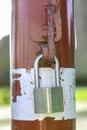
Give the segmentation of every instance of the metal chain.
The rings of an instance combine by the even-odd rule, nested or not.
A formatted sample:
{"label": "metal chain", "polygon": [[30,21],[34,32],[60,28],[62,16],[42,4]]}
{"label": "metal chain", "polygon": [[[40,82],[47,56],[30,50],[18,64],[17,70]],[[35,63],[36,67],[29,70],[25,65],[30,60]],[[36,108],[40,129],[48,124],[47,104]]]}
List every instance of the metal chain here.
{"label": "metal chain", "polygon": [[56,7],[50,4],[50,0],[47,0],[45,4],[46,6],[44,7],[48,10],[47,11],[48,25],[44,25],[46,26],[46,30],[45,28],[43,34],[44,32],[44,36],[46,36],[47,33],[48,37],[48,44],[47,45],[43,43],[42,47],[43,59],[49,59],[47,60],[52,61],[54,59],[55,53],[55,41],[54,40],[55,36],[55,32],[56,28],[54,22],[55,8]]}
{"label": "metal chain", "polygon": [[51,5],[49,6],[48,7],[48,41],[49,55],[49,60],[53,60],[55,55],[55,40],[54,42],[55,34],[55,28],[54,19],[55,11],[55,7]]}

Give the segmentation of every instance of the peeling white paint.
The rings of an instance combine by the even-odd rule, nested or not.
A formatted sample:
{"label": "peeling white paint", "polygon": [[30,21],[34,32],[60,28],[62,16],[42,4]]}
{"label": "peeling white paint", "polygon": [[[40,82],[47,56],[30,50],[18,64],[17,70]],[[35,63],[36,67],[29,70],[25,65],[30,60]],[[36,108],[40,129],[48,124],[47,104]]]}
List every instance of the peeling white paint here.
{"label": "peeling white paint", "polygon": [[[33,121],[39,119],[37,120],[42,120],[46,117],[54,117],[56,121],[57,120],[59,120],[66,119],[64,120],[70,119],[74,119],[76,117],[75,106],[75,69],[73,68],[61,68],[60,71],[61,86],[63,87],[63,91],[64,107],[64,112],[55,113],[47,114],[35,114],[34,111],[34,99],[33,88],[35,87],[34,80],[34,70],[33,68],[29,70],[29,71],[25,69],[14,69],[10,72],[16,74],[21,74],[21,77],[16,79],[11,79],[12,83],[11,84],[11,92],[12,90],[12,84],[14,80],[20,80],[21,90],[21,92],[22,96],[17,96],[17,101],[15,102],[12,101],[11,105],[12,107],[12,119],[17,120],[24,120],[28,121],[32,120]],[[55,76],[54,69],[48,68],[40,68],[40,78],[41,76],[40,82],[40,86],[43,87],[55,87]]]}

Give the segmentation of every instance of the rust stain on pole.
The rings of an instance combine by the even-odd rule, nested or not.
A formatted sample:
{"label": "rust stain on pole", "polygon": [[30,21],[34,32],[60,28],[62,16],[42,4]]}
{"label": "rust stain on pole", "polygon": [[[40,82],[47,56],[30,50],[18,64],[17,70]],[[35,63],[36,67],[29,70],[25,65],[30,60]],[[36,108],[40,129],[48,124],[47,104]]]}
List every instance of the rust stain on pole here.
{"label": "rust stain on pole", "polygon": [[13,83],[12,94],[13,98],[13,102],[16,102],[17,100],[17,96],[21,96],[21,90],[20,81],[19,80],[15,80]]}
{"label": "rust stain on pole", "polygon": [[52,118],[47,118],[42,121],[36,121],[38,120],[34,121],[22,121],[12,120],[12,125],[13,123],[12,128],[12,130],[15,130],[16,127],[16,130],[26,130],[24,129],[29,130],[27,129],[34,130],[75,130],[75,124],[76,126],[74,118],[73,120],[68,120],[56,121]]}
{"label": "rust stain on pole", "polygon": [[[40,43],[44,41],[45,42],[47,42],[45,38],[42,37],[43,33],[41,30],[43,30],[43,26],[45,22],[46,24],[46,19],[44,19],[45,13],[44,11],[43,0],[37,0],[37,5],[35,0],[12,0],[12,47],[11,52],[12,56],[12,61],[11,66],[15,68],[15,69],[22,68],[33,68],[35,57],[41,53],[41,48]],[[73,68],[74,68],[74,14],[73,10],[74,4],[74,0],[60,0],[61,20],[61,27],[57,28],[60,35],[58,38],[57,36],[55,40],[56,42],[56,55],[58,58],[60,62],[60,67]],[[76,124],[75,123],[75,119],[71,119],[63,120],[65,119],[59,120],[54,120],[54,118],[48,117],[41,121],[37,120],[33,121],[29,121],[19,120],[12,119],[12,130],[38,130],[75,130],[76,128],[75,129]],[[18,80],[16,85],[16,86],[13,87],[13,92],[14,102],[16,102],[16,96],[22,96],[21,93],[19,85],[18,86],[19,82]],[[54,5],[56,4],[55,0],[54,2],[53,1]],[[22,75],[16,75],[19,77]],[[59,3],[59,0],[56,1]],[[62,31],[61,33],[61,29],[62,27]],[[45,67],[47,66],[42,65]],[[57,24],[57,19],[56,22]]]}

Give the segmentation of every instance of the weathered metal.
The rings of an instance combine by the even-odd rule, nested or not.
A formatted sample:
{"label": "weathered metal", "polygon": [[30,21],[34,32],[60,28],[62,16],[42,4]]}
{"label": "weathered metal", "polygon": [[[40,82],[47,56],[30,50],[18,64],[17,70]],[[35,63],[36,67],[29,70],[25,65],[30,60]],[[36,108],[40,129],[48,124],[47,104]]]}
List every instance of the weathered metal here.
{"label": "weathered metal", "polygon": [[[37,56],[42,53],[41,44],[45,42],[47,42],[48,38],[47,39],[47,34],[43,35],[44,33],[43,29],[44,27],[48,31],[47,25],[48,23],[46,8],[49,3],[49,1],[47,0],[36,0],[38,1],[32,0],[12,0],[12,24],[11,57],[11,79],[12,101],[12,130],[30,130],[75,130],[75,96],[75,79],[74,58],[74,0],[50,0],[51,5],[52,5],[56,7],[56,11],[54,19],[54,21],[56,28],[56,36],[54,40],[55,41],[56,55],[59,60],[60,64],[60,68],[61,82],[63,87],[64,97],[64,113],[58,113],[50,115],[38,115],[34,113],[33,108],[33,96],[34,80],[33,75],[34,77],[34,61]],[[47,85],[48,87],[54,85],[54,83],[52,80],[54,72],[53,71],[52,66],[47,64],[48,63],[44,61],[44,62],[40,64],[40,72],[41,78],[45,77],[45,79],[41,81],[42,86],[43,86]],[[46,77],[43,75],[47,75],[47,77]],[[17,83],[14,85],[15,81]],[[53,73],[51,76],[51,72]],[[47,78],[50,77],[49,79]],[[47,81],[49,82],[44,82]]]}

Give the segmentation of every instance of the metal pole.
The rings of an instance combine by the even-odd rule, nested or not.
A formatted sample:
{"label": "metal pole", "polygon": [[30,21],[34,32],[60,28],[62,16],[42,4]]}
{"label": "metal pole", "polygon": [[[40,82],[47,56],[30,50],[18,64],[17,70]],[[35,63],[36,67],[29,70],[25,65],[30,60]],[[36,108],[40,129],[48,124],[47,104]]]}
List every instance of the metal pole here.
{"label": "metal pole", "polygon": [[[45,9],[44,2],[46,0],[12,0],[12,21],[11,54],[11,94],[12,126],[11,130],[75,130],[75,118],[76,120],[75,111],[75,78],[74,57],[74,4],[74,0],[51,0],[51,4],[57,6],[57,12],[60,8],[61,16],[60,18],[58,11],[55,17],[56,20],[57,32],[55,40],[56,52],[56,56],[59,60],[60,64],[60,73],[61,85],[63,88],[64,110],[63,112],[47,114],[35,114],[34,111],[34,104],[33,89],[35,85],[34,82],[34,61],[37,56],[42,53],[41,47],[41,43],[43,42],[47,42],[47,37],[43,35],[43,28],[44,24],[47,24],[47,21],[46,12],[44,12],[44,7]],[[48,86],[46,87],[51,87],[55,85],[55,78],[54,80],[55,75],[54,70],[50,67],[45,64],[41,64],[40,73],[40,78],[41,80],[40,85],[43,87]],[[41,78],[44,77],[44,79]]]}

